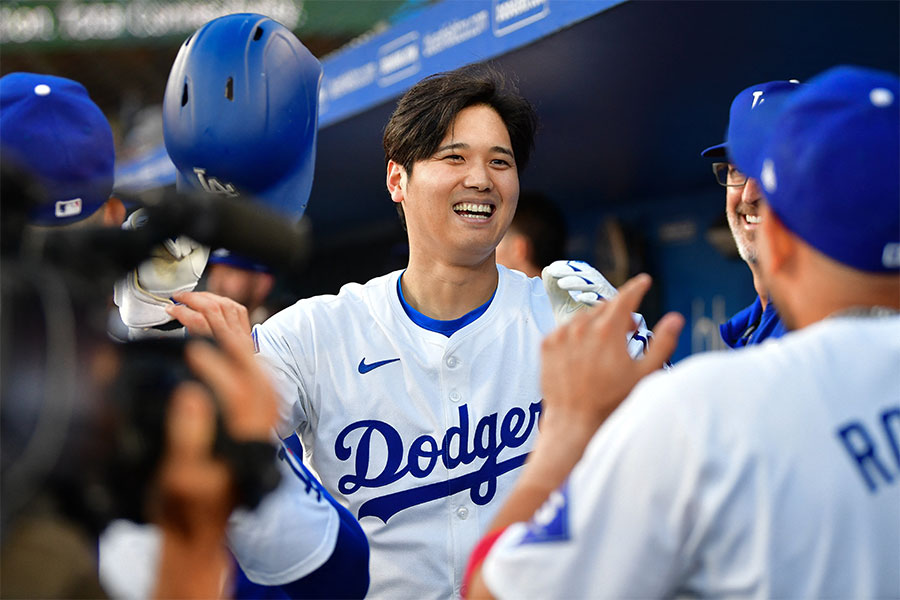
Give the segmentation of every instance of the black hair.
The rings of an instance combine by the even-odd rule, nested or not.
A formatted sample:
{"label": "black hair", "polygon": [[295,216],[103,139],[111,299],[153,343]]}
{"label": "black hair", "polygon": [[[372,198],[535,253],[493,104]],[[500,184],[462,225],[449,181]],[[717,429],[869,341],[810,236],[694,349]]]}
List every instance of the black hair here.
{"label": "black hair", "polygon": [[[409,89],[399,101],[385,128],[383,143],[386,163],[392,160],[400,165],[411,175],[414,163],[432,156],[439,146],[459,113],[470,106],[485,105],[495,110],[503,121],[508,131],[517,168],[521,171],[527,166],[534,143],[534,137],[537,126],[537,115],[532,105],[519,92],[515,85],[498,70],[488,65],[468,65],[452,71],[435,74],[425,78]],[[406,221],[399,203],[397,208],[404,226]]]}
{"label": "black hair", "polygon": [[532,253],[531,259],[534,264],[540,267],[546,266],[557,260],[563,259],[566,254],[567,229],[565,219],[559,207],[546,196],[539,192],[528,192],[524,191],[519,196],[518,205],[510,229],[523,235],[531,241]]}

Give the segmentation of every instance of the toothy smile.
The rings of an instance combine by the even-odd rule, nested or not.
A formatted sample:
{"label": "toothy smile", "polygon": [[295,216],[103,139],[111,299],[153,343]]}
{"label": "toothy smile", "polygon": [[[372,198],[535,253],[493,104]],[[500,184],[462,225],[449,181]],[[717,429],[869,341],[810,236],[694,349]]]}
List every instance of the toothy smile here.
{"label": "toothy smile", "polygon": [[745,214],[744,217],[747,223],[750,224],[759,224],[763,221],[761,217],[757,215],[753,215]]}
{"label": "toothy smile", "polygon": [[492,214],[494,210],[494,206],[489,204],[482,204],[476,203],[462,202],[454,205],[453,209],[456,214],[469,218],[487,220]]}

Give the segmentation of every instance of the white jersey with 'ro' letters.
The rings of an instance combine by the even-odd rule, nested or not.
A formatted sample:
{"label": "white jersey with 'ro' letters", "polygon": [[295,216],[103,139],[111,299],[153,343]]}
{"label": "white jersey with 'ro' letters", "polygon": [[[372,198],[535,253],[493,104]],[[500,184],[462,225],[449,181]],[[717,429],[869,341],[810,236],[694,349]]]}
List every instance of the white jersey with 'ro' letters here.
{"label": "white jersey with 'ro' letters", "polygon": [[782,598],[900,598],[900,317],[833,317],[763,345],[734,352],[701,355],[642,381],[595,435],[567,482],[552,496],[529,524],[514,524],[499,539],[485,559],[482,576],[497,598],[671,597]]}
{"label": "white jersey with 'ro' letters", "polygon": [[304,299],[254,328],[259,354],[272,371],[281,400],[282,437],[298,431],[307,460],[318,473],[324,486],[356,515],[370,540],[371,597],[427,599],[458,596],[467,558],[508,493],[536,437],[540,410],[539,355],[541,339],[555,326],[552,311],[541,281],[499,266],[498,288],[486,311],[448,337],[417,325],[405,311],[398,294],[399,271],[359,284],[346,284],[338,295]]}

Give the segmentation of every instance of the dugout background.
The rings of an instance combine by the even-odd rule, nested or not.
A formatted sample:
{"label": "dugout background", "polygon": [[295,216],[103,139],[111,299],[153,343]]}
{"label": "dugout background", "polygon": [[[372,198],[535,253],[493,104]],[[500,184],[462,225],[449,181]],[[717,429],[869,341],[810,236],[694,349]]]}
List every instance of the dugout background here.
{"label": "dugout background", "polygon": [[[325,71],[315,183],[307,213],[314,237],[313,259],[307,268],[283,281],[276,302],[287,303],[300,296],[336,292],[341,282],[367,279],[405,264],[405,239],[384,186],[384,162],[380,136],[397,96],[424,75],[487,58],[518,79],[520,89],[537,107],[542,123],[531,165],[521,176],[522,188],[544,192],[564,209],[570,229],[569,257],[591,261],[616,284],[642,269],[655,276],[656,289],[641,308],[651,325],[666,309],[682,312],[688,319],[674,359],[721,346],[716,325],[754,299],[750,273],[735,251],[724,217],[724,194],[699,151],[722,141],[731,97],[746,86],[771,79],[807,79],[830,66],[848,62],[900,73],[900,2],[882,2],[511,0],[378,1],[294,1],[297,35],[322,60]],[[27,70],[66,76],[83,82],[114,124],[121,166],[130,167],[156,152],[161,138],[155,105],[161,100],[169,68],[185,33],[139,39],[125,36],[79,41],[58,39],[18,42],[9,35],[8,17],[0,46],[0,72]],[[285,2],[218,2],[219,7],[259,11]],[[60,2],[3,2],[2,12],[45,5],[58,15]],[[170,183],[163,167],[150,178],[151,186]],[[130,4],[126,2],[79,2],[83,5]]]}

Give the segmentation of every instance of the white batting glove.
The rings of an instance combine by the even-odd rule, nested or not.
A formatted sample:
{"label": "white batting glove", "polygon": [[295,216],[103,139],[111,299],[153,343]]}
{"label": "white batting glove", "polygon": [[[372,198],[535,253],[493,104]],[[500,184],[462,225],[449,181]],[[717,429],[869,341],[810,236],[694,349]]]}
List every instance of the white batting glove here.
{"label": "white batting glove", "polygon": [[[166,307],[174,304],[171,296],[178,292],[194,290],[203,272],[209,255],[209,249],[184,235],[173,239],[168,239],[152,250],[151,256],[115,285],[114,298],[124,324],[129,326],[129,339],[164,336],[168,334],[150,328],[170,322],[172,318],[164,311]],[[144,218],[142,210],[138,210],[122,225],[123,229],[134,229],[140,227]],[[176,335],[183,335],[183,331],[178,330]]]}
{"label": "white batting glove", "polygon": [[615,297],[619,292],[608,282],[602,274],[586,262],[580,261],[566,261],[560,260],[552,263],[543,269],[542,274],[543,283],[551,302],[557,323],[561,324],[571,319],[575,311],[594,305],[602,301]]}
{"label": "white batting glove", "polygon": [[[542,270],[542,280],[550,301],[556,323],[560,325],[569,321],[577,311],[585,309],[615,297],[619,293],[599,271],[586,262],[561,260],[552,263]],[[634,359],[644,354],[651,335],[644,318],[638,313],[632,313],[637,329],[628,339],[628,352]]]}

